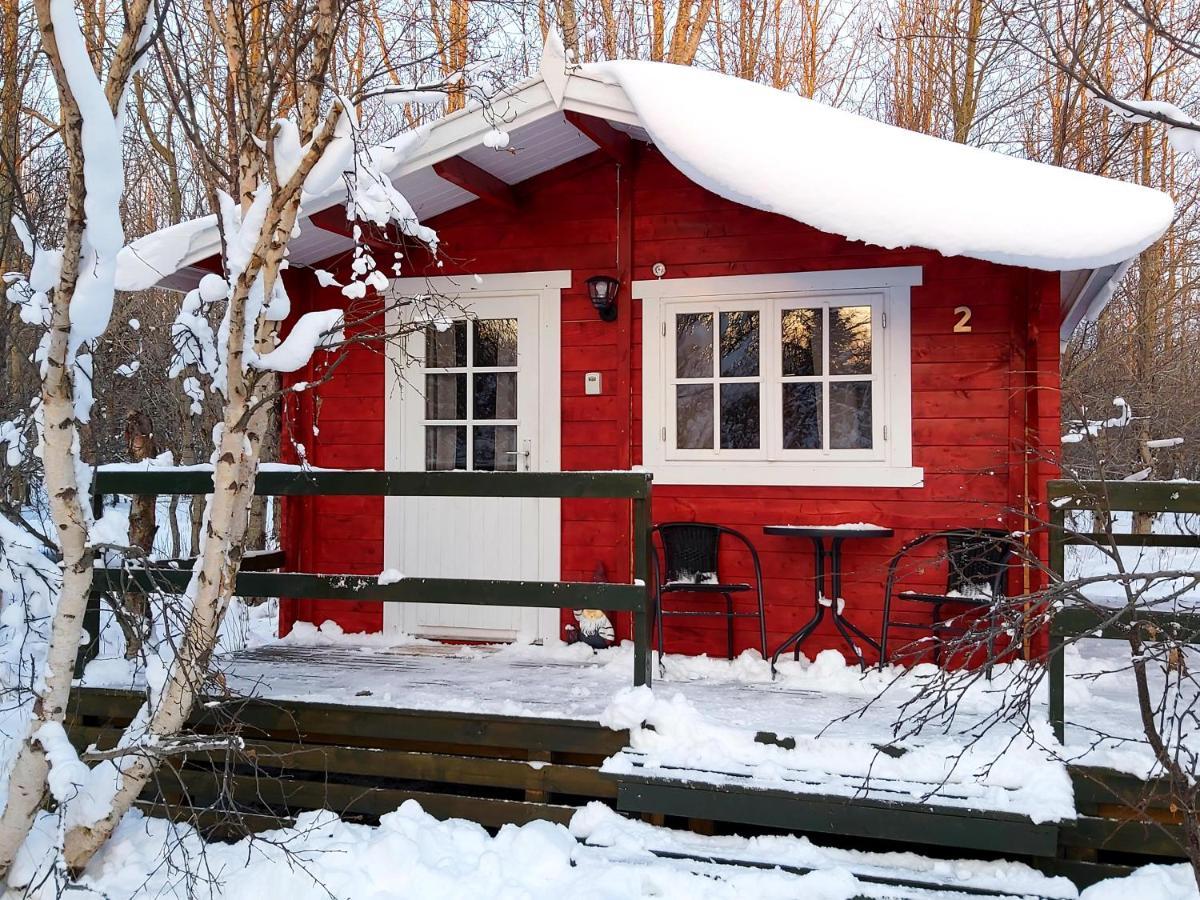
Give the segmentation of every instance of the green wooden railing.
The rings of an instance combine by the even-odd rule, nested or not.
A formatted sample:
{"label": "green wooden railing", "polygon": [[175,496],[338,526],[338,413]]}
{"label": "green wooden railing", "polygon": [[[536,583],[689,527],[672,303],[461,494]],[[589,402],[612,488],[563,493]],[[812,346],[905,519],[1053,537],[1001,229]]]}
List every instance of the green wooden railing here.
{"label": "green wooden railing", "polygon": [[[635,584],[442,578],[407,578],[382,586],[373,575],[240,571],[234,591],[241,596],[278,596],[298,599],[488,605],[547,608],[594,608],[632,613],[635,651],[634,684],[649,684],[652,679],[650,648],[651,597],[649,589],[651,474],[630,472],[436,472],[271,470],[258,473],[254,493],[265,496],[415,496],[586,499],[619,499],[633,501],[631,538]],[[99,630],[100,598],[106,593],[145,591],[182,591],[191,579],[190,566],[175,568],[152,564],[148,567],[97,568],[85,627],[94,640],[81,651],[81,664],[95,657]],[[93,482],[94,504],[110,494],[147,495],[205,494],[213,492],[212,472],[204,469],[145,470],[128,468],[99,469]]]}
{"label": "green wooden railing", "polygon": [[[1110,533],[1101,531],[1079,532],[1067,528],[1066,521],[1071,511],[1090,511],[1200,514],[1200,484],[1175,482],[1112,482],[1056,480],[1049,482],[1047,495],[1050,506],[1049,567],[1060,580],[1065,578],[1065,548],[1069,545],[1200,548],[1200,535]],[[1065,672],[1064,643],[1075,638],[1127,639],[1130,629],[1151,626],[1186,643],[1200,643],[1200,614],[1143,608],[1116,607],[1108,609],[1094,605],[1066,605],[1055,612],[1050,627],[1049,674],[1049,716],[1056,735],[1061,742],[1065,735]]]}

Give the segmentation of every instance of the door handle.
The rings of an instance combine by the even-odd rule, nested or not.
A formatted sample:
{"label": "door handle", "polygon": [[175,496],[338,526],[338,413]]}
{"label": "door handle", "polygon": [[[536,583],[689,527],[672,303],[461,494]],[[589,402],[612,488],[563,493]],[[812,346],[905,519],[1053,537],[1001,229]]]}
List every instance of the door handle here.
{"label": "door handle", "polygon": [[510,456],[518,456],[522,457],[524,471],[530,471],[531,451],[531,441],[525,440],[523,443],[523,449],[519,450],[515,450],[505,451],[505,455]]}

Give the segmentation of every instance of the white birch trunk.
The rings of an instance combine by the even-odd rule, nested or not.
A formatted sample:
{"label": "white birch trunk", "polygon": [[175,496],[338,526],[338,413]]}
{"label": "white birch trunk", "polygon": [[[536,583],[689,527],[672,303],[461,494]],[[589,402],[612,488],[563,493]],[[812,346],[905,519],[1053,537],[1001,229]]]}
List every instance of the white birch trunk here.
{"label": "white birch trunk", "polygon": [[88,541],[88,516],[83,504],[88,489],[77,482],[78,442],[71,377],[63,361],[67,353],[69,290],[61,289],[74,281],[75,274],[65,271],[53,301],[49,362],[42,392],[44,421],[43,462],[50,510],[62,553],[62,591],[55,609],[42,684],[36,688],[31,719],[10,775],[8,796],[0,822],[0,879],[7,874],[45,796],[48,766],[44,751],[33,737],[44,722],[63,722],[83,628],[83,619],[92,582],[93,554]]}
{"label": "white birch trunk", "polygon": [[32,714],[10,776],[6,802],[0,818],[0,880],[6,877],[46,794],[48,765],[44,752],[34,738],[42,723],[64,721],[92,578],[92,551],[88,542],[89,515],[84,505],[88,488],[78,482],[79,445],[69,347],[71,327],[69,305],[79,278],[83,233],[86,226],[82,139],[82,114],[69,89],[58,53],[47,3],[41,1],[36,5],[44,46],[58,80],[64,145],[68,156],[68,203],[62,267],[57,285],[50,298],[51,312],[45,368],[41,386],[43,467],[51,515],[62,556],[62,586],[52,623],[45,668],[36,684]]}

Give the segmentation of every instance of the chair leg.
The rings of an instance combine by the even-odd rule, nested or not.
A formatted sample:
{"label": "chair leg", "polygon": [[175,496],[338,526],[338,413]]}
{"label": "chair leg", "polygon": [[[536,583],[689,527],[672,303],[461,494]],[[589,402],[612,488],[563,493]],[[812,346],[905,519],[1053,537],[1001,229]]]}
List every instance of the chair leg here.
{"label": "chair leg", "polygon": [[886,665],[888,658],[887,650],[890,621],[891,592],[890,589],[885,597],[883,612],[883,619],[879,649],[879,656],[878,667],[881,672]]}
{"label": "chair leg", "polygon": [[758,614],[762,657],[765,661],[768,657],[767,640],[765,621],[765,612],[761,590],[758,595]]}
{"label": "chair leg", "polygon": [[662,594],[658,593],[655,599],[655,615],[656,641],[658,660],[658,665],[661,676],[663,669],[663,647],[664,643],[663,628],[662,601]]}
{"label": "chair leg", "polygon": [[734,643],[735,639],[734,628],[734,605],[732,595],[725,592],[724,596],[726,603],[727,637],[727,656],[729,660],[733,660],[734,656]]}

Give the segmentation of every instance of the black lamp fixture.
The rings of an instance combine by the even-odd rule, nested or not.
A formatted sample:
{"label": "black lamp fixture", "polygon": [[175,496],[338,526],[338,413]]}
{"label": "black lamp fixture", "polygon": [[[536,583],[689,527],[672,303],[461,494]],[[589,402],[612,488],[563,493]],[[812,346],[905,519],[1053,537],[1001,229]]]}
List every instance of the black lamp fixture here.
{"label": "black lamp fixture", "polygon": [[587,279],[588,295],[601,320],[611,322],[617,318],[617,309],[616,304],[619,282],[616,278],[606,275],[596,275]]}

